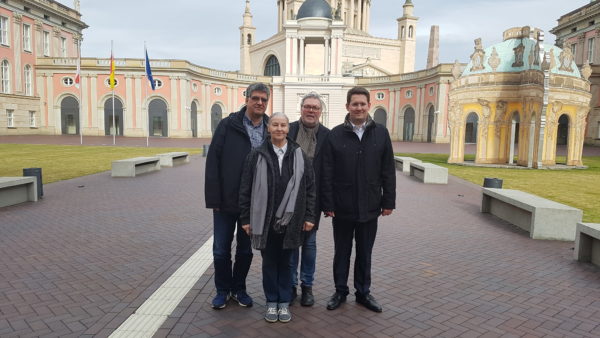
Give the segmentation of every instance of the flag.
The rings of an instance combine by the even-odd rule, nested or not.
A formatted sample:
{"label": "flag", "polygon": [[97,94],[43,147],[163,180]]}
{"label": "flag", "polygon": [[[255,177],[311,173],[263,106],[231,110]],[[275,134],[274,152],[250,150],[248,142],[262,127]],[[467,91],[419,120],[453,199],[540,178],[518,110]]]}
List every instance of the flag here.
{"label": "flag", "polygon": [[147,78],[150,83],[152,90],[155,90],[155,83],[153,79],[150,63],[146,47],[145,50],[145,67]]}
{"label": "flag", "polygon": [[115,85],[115,66],[113,54],[112,49],[111,47],[110,71],[109,83],[111,89],[114,89]]}
{"label": "flag", "polygon": [[81,68],[80,66],[81,64],[80,53],[81,55],[79,43],[78,44],[78,51],[77,66],[75,80],[75,84],[76,88],[79,88],[80,84],[80,76]]}

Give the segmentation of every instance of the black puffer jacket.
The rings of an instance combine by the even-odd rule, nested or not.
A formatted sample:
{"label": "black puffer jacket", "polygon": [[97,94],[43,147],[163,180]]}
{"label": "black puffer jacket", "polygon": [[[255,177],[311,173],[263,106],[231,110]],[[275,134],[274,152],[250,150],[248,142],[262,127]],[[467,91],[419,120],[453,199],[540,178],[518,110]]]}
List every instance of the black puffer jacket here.
{"label": "black puffer jacket", "polygon": [[[243,118],[246,112],[246,106],[238,112],[232,113],[226,118],[221,121],[217,127],[212,139],[207,156],[205,174],[205,199],[207,208],[218,208],[222,211],[235,213],[239,212],[239,195],[240,179],[245,159],[252,149],[250,138],[243,123]],[[264,115],[263,122],[266,135],[267,131],[268,116]]]}
{"label": "black puffer jacket", "polygon": [[[282,193],[290,178],[281,176],[279,189],[273,185],[275,175],[279,175],[277,160],[269,136],[262,145],[251,152],[248,157],[244,166],[239,193],[240,208],[241,212],[240,217],[241,224],[250,224],[251,192],[258,156],[264,156],[268,169],[268,197],[264,228],[262,234],[252,234],[252,248],[260,250],[265,248],[269,231],[273,230],[272,226],[275,220],[275,212],[279,204],[275,202],[277,194],[281,198]],[[311,162],[303,152],[304,160],[304,174],[301,180],[296,202],[294,215],[286,228],[283,245],[283,249],[294,249],[300,247],[304,239],[304,233],[302,229],[305,221],[315,223],[315,196],[314,173]],[[283,166],[288,166],[287,170],[281,172],[288,172],[290,177],[293,169],[295,150],[300,146],[288,137],[288,147],[284,157]]]}
{"label": "black puffer jacket", "polygon": [[382,209],[395,209],[396,185],[396,176],[393,149],[388,131],[384,126],[376,123],[369,117],[361,141],[353,130],[347,116],[344,123],[333,128],[329,134],[323,150],[323,162],[321,188],[321,208],[325,211],[334,211],[336,218],[365,222],[377,218],[380,214]]}

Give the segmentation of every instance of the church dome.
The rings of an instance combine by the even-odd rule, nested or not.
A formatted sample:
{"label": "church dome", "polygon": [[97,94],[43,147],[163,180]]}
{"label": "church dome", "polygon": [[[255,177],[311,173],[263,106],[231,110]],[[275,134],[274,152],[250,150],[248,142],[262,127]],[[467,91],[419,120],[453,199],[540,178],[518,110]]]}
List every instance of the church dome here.
{"label": "church dome", "polygon": [[296,19],[309,18],[323,18],[332,19],[332,9],[330,5],[324,0],[306,0],[299,9],[297,14]]}
{"label": "church dome", "polygon": [[[487,73],[518,72],[530,70],[542,70],[543,57],[540,56],[540,47],[536,38],[535,38],[540,30],[526,27],[520,27],[512,28],[504,32],[504,41],[493,45],[484,49],[481,45],[481,41],[476,40],[475,50],[471,56],[471,60],[462,74],[464,76]],[[566,49],[564,50],[552,45],[543,45],[544,51],[550,53],[550,62],[549,67],[551,73],[577,77],[581,77],[579,70],[576,65],[572,54]]]}

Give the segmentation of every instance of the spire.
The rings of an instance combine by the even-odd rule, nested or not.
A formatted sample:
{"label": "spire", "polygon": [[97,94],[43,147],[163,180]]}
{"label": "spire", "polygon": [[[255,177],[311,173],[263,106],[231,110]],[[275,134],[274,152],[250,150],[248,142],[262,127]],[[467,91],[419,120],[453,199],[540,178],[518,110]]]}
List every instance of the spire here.
{"label": "spire", "polygon": [[80,12],[80,1],[78,0],[74,0],[73,3],[73,7],[75,11]]}
{"label": "spire", "polygon": [[246,2],[245,13],[250,14],[251,14],[250,9],[250,0],[246,0]]}
{"label": "spire", "polygon": [[245,13],[244,11],[243,20],[243,25],[246,26],[252,26],[252,16],[250,6],[250,0],[246,0]]}
{"label": "spire", "polygon": [[404,5],[403,6],[403,12],[404,17],[409,17],[413,16],[414,6],[411,0],[406,0]]}

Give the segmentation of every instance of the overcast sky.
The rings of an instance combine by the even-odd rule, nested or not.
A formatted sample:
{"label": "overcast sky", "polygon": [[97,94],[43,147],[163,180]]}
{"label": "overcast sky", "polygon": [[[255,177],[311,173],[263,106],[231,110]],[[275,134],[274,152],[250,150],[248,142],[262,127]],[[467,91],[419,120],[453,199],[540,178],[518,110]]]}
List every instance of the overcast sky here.
{"label": "overcast sky", "polygon": [[[201,66],[234,71],[239,69],[239,31],[246,0],[179,0],[159,1],[137,0],[81,0],[82,19],[89,27],[83,33],[82,56],[87,57],[108,57],[110,53],[110,40],[114,40],[115,58],[143,58],[143,41],[147,42],[150,59],[184,59]],[[461,62],[467,62],[473,50],[473,40],[481,36],[484,47],[502,41],[502,32],[507,28],[528,25],[540,28],[546,32],[546,41],[553,44],[555,37],[548,31],[555,26],[559,17],[590,2],[589,0],[413,0],[415,16],[419,17],[417,28],[417,70],[423,69],[426,63],[429,34],[431,25],[438,25],[440,29],[440,63],[452,63],[457,59]],[[397,18],[402,16],[403,0],[372,0],[370,34],[377,37],[397,38]],[[276,33],[277,15],[275,0],[251,0],[253,24],[256,28],[256,41],[262,41]],[[59,0],[63,4],[73,7],[73,0]]]}

